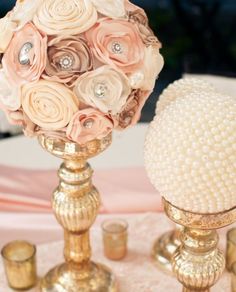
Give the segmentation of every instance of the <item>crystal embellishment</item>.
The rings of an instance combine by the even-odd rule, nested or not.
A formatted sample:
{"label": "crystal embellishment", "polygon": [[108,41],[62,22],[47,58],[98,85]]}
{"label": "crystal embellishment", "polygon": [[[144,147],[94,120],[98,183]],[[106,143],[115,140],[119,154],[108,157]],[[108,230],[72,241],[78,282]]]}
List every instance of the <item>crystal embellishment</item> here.
{"label": "crystal embellishment", "polygon": [[72,67],[73,63],[73,58],[71,56],[67,55],[66,55],[62,57],[59,62],[61,67],[61,68],[67,70],[65,69],[70,69]]}
{"label": "crystal embellishment", "polygon": [[91,129],[93,127],[94,121],[91,119],[86,120],[83,124],[84,128],[89,129]]}
{"label": "crystal embellishment", "polygon": [[103,83],[99,83],[95,85],[94,92],[96,97],[98,98],[102,98],[106,97],[107,91],[107,86]]}
{"label": "crystal embellishment", "polygon": [[28,65],[30,63],[30,59],[29,54],[30,50],[33,48],[33,44],[29,42],[28,42],[24,44],[21,49],[19,53],[19,58],[18,56],[19,62],[22,65]]}
{"label": "crystal embellishment", "polygon": [[122,54],[123,53],[123,49],[121,44],[117,42],[114,42],[112,45],[112,52],[116,54]]}

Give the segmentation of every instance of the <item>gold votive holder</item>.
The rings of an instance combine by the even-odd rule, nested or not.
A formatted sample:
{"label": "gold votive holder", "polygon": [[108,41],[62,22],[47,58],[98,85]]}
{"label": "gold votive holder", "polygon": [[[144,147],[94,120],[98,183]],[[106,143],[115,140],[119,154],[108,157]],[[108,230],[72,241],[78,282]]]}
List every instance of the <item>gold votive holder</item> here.
{"label": "gold votive holder", "polygon": [[[226,257],[226,267],[229,272],[231,271],[232,267],[232,266],[236,261],[236,228],[231,228],[227,233],[227,240]],[[236,288],[236,285],[235,286]]]}
{"label": "gold votive holder", "polygon": [[236,292],[236,262],[234,262],[231,267],[231,290],[232,292]]}
{"label": "gold votive holder", "polygon": [[112,220],[107,220],[103,222],[102,227],[103,233],[104,253],[107,258],[111,260],[117,261],[122,259],[126,256],[127,252],[128,234],[128,223],[124,220],[119,219],[116,219]]}
{"label": "gold votive holder", "polygon": [[27,290],[33,287],[37,284],[36,259],[36,247],[33,245],[25,241],[14,241],[4,246],[1,253],[3,258],[8,285],[15,290]]}

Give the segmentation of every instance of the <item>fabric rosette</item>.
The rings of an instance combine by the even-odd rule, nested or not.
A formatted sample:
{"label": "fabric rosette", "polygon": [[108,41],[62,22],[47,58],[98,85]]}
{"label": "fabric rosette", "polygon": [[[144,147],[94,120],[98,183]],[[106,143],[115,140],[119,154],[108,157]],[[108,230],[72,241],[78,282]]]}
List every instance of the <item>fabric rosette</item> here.
{"label": "fabric rosette", "polygon": [[132,92],[129,97],[127,102],[120,113],[112,117],[115,122],[116,128],[116,129],[120,130],[124,130],[128,127],[135,125],[139,120],[141,116],[141,112],[144,105],[151,93],[151,91],[145,91],[141,90],[137,89],[139,90],[132,90]]}
{"label": "fabric rosette", "polygon": [[76,36],[58,36],[60,37],[53,38],[48,44],[47,64],[45,70],[45,74],[42,75],[44,79],[56,81],[62,83],[69,83],[71,86],[75,80],[82,74],[89,71],[93,68],[92,55],[90,50],[86,42],[82,37]]}
{"label": "fabric rosette", "polygon": [[125,20],[117,19],[112,19],[104,18],[99,20],[100,21],[84,34],[85,35],[92,49],[94,55],[101,63],[106,64],[117,67],[125,73],[129,73],[133,71],[143,64],[145,46],[136,27],[131,23]]}
{"label": "fabric rosette", "polygon": [[124,0],[91,0],[98,12],[105,16],[113,18],[120,18],[125,17],[126,13]]}
{"label": "fabric rosette", "polygon": [[13,20],[12,22],[11,12],[9,12],[5,17],[0,19],[0,53],[4,53],[8,46],[13,36],[14,32],[15,28],[16,30],[17,25]]}
{"label": "fabric rosette", "polygon": [[79,78],[75,84],[74,91],[77,96],[80,100],[86,104],[96,108],[105,113],[109,113],[116,114],[121,111],[122,108],[125,104],[131,91],[129,80],[123,72],[114,68],[110,66],[103,66],[95,70],[87,73],[86,73],[79,77]]}
{"label": "fabric rosette", "polygon": [[78,110],[79,104],[78,100],[71,90],[70,90],[65,86],[59,83],[45,80],[41,80],[35,83],[29,83],[22,86],[21,92],[22,106],[23,110],[27,115],[32,122],[38,126],[47,130],[59,130],[67,126],[71,120],[73,116]]}
{"label": "fabric rosette", "polygon": [[73,117],[70,123],[67,128],[67,138],[71,140],[80,144],[84,144],[95,139],[101,139],[109,134],[112,130],[114,126],[113,122],[109,116],[98,111],[98,110],[92,108],[88,108],[83,110],[78,111]]}
{"label": "fabric rosette", "polygon": [[43,71],[44,71],[46,64],[47,37],[44,33],[38,31],[36,27],[31,23],[27,23],[23,28],[15,33],[3,57],[2,61],[3,67],[10,81],[18,86],[25,83],[39,80]]}
{"label": "fabric rosette", "polygon": [[94,25],[97,20],[97,12],[94,6],[90,0],[45,0],[41,5],[37,11],[33,21],[38,28],[43,31],[49,35],[76,35],[84,32]]}

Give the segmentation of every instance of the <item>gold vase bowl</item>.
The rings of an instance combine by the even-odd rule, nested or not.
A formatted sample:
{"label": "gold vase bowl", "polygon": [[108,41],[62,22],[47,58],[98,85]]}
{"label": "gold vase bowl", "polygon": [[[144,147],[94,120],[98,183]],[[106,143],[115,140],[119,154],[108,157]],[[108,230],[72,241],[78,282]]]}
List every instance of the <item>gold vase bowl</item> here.
{"label": "gold vase bowl", "polygon": [[62,141],[58,139],[42,136],[39,137],[39,143],[45,150],[59,158],[64,160],[58,172],[60,180],[59,185],[53,194],[52,201],[52,207],[58,222],[64,229],[64,241],[65,239],[64,254],[65,262],[49,271],[47,275],[41,280],[41,292],[76,292],[80,291],[87,292],[113,292],[117,291],[117,286],[115,278],[110,269],[101,264],[98,264],[90,261],[91,254],[91,250],[89,238],[89,230],[96,218],[100,205],[100,197],[98,191],[93,185],[91,180],[93,171],[87,161],[88,159],[97,155],[104,151],[112,143],[112,136],[110,135],[100,140],[94,140],[82,146],[75,143]]}
{"label": "gold vase bowl", "polygon": [[198,214],[179,209],[164,199],[163,198],[164,209],[168,217],[177,224],[184,226],[180,236],[181,244],[172,259],[172,269],[179,282],[183,284],[183,291],[188,292],[192,292],[197,291],[206,292],[210,291],[210,287],[214,285],[223,273],[225,266],[225,259],[223,254],[217,247],[219,239],[216,229],[224,227],[236,221],[236,207],[224,212],[212,214]]}

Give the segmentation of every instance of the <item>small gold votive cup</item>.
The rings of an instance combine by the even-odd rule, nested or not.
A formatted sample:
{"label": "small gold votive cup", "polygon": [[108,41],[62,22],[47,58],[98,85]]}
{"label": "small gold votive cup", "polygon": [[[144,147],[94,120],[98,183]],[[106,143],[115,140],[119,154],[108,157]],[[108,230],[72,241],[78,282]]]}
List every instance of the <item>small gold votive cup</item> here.
{"label": "small gold votive cup", "polygon": [[227,233],[227,240],[226,257],[226,267],[229,272],[232,270],[232,266],[236,261],[236,228],[231,228]]}
{"label": "small gold votive cup", "polygon": [[36,259],[36,249],[35,245],[33,245],[25,241],[14,241],[4,246],[1,253],[4,261],[6,276],[8,281],[8,285],[15,290],[27,290],[33,287],[37,284]]}
{"label": "small gold votive cup", "polygon": [[128,234],[128,223],[124,220],[119,219],[116,219],[112,220],[107,220],[103,222],[102,227],[103,233],[104,253],[107,258],[111,260],[117,261],[122,259],[126,256],[127,252]]}

